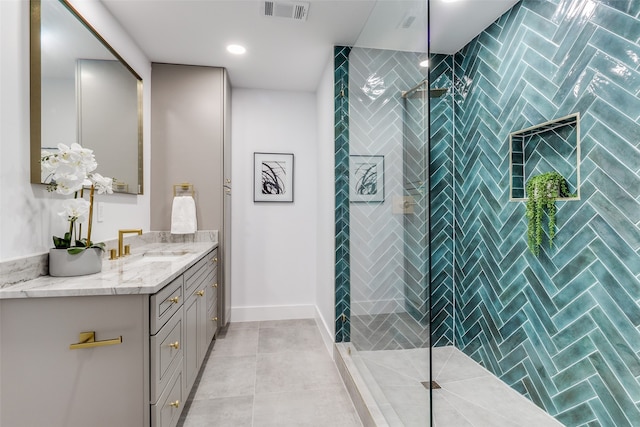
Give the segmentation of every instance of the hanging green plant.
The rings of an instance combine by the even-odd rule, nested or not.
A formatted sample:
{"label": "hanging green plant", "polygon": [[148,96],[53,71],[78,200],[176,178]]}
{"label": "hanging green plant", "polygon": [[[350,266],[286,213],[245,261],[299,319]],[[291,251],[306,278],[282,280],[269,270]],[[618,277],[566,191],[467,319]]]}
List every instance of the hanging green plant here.
{"label": "hanging green plant", "polygon": [[560,173],[553,171],[534,176],[527,181],[526,186],[526,192],[528,199],[526,203],[526,215],[528,219],[528,245],[530,250],[534,255],[538,256],[542,242],[543,228],[543,220],[545,209],[549,218],[548,228],[549,246],[551,247],[555,235],[556,213],[555,201],[560,197],[569,197],[573,196],[569,192],[565,178]]}

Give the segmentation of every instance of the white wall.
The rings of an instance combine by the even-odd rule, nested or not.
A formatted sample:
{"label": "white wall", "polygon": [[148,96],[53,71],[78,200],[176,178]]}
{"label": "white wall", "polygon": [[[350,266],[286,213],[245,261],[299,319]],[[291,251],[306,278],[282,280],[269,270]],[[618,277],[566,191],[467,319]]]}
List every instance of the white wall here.
{"label": "white wall", "polygon": [[[46,252],[51,246],[51,235],[64,233],[67,223],[56,215],[60,198],[46,192],[45,186],[29,184],[29,140],[30,136],[29,111],[29,2],[25,0],[0,0],[0,237],[0,261]],[[93,237],[97,241],[115,238],[119,228],[141,227],[149,230],[149,166],[150,144],[149,140],[150,62],[99,1],[73,0],[74,6],[121,55],[145,81],[143,98],[145,191],[144,196],[114,195],[98,198],[98,202],[104,202],[104,222],[94,224]]]}
{"label": "white wall", "polygon": [[317,91],[318,143],[316,148],[318,169],[317,174],[317,216],[316,233],[317,245],[316,300],[318,321],[323,327],[325,342],[332,343],[335,338],[335,171],[334,102],[334,74],[332,58],[326,66],[319,83]]}
{"label": "white wall", "polygon": [[[316,310],[316,271],[317,235],[316,231],[318,199],[317,164],[317,127],[316,98],[314,93],[234,88],[232,103],[232,146],[233,160],[232,233],[233,237],[232,256],[232,306],[231,321],[265,320],[289,318],[314,317]],[[271,152],[294,153],[294,203],[253,203],[253,152]]]}

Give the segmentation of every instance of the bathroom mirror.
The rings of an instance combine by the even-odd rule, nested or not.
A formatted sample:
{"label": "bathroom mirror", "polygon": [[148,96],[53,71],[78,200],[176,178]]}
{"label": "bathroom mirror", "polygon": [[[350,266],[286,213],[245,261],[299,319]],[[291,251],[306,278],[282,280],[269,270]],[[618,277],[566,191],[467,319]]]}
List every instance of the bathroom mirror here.
{"label": "bathroom mirror", "polygon": [[40,162],[42,150],[55,151],[59,143],[70,145],[75,142],[93,150],[98,164],[97,172],[105,176],[114,178],[114,192],[142,194],[143,185],[142,136],[142,79],[69,3],[63,0],[31,0],[31,55],[30,59],[31,141],[31,183],[46,183],[47,177],[42,174]]}

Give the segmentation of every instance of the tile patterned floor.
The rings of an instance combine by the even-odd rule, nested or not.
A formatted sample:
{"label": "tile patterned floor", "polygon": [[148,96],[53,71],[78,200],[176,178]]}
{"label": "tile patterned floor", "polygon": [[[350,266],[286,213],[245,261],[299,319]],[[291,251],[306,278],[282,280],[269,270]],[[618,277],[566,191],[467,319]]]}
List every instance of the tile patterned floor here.
{"label": "tile patterned floor", "polygon": [[347,427],[362,425],[313,319],[232,323],[224,335],[218,336],[215,342],[178,425],[184,427],[255,427],[269,426],[286,427],[290,426]]}
{"label": "tile patterned floor", "polygon": [[[450,346],[433,348],[433,378],[442,388],[433,391],[433,426],[438,427],[554,427],[562,425],[531,402],[508,386],[455,347]],[[389,426],[418,427],[429,426],[429,392],[420,382],[429,380],[428,348],[407,350],[353,352],[352,356],[356,366]]]}

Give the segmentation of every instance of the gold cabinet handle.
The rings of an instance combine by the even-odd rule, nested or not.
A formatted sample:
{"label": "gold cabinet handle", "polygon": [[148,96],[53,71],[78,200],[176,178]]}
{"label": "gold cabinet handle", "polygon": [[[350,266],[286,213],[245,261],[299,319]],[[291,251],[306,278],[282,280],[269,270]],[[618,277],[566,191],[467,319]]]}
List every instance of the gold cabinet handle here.
{"label": "gold cabinet handle", "polygon": [[205,295],[205,290],[199,290],[195,292],[197,295],[201,297]]}
{"label": "gold cabinet handle", "polygon": [[168,403],[170,404],[169,405],[175,408],[179,408],[180,404],[180,402],[181,401],[177,400],[173,402]]}
{"label": "gold cabinet handle", "polygon": [[122,336],[117,338],[113,339],[98,341],[95,340],[95,331],[91,331],[87,332],[81,332],[79,336],[79,343],[70,344],[69,348],[72,350],[105,346],[121,344],[122,342]]}
{"label": "gold cabinet handle", "polygon": [[211,285],[213,288],[217,288],[218,287],[218,283],[215,283]]}
{"label": "gold cabinet handle", "polygon": [[215,257],[211,260],[216,263],[218,262],[218,258],[216,257]]}
{"label": "gold cabinet handle", "polygon": [[167,300],[168,301],[175,304],[179,303],[179,296],[174,296],[176,297],[173,297]]}
{"label": "gold cabinet handle", "polygon": [[210,319],[213,321],[217,321],[216,322],[218,321],[218,317],[214,317]]}
{"label": "gold cabinet handle", "polygon": [[177,341],[173,343],[171,343],[170,342],[169,347],[176,349],[176,350],[180,348],[180,345],[178,341]]}

